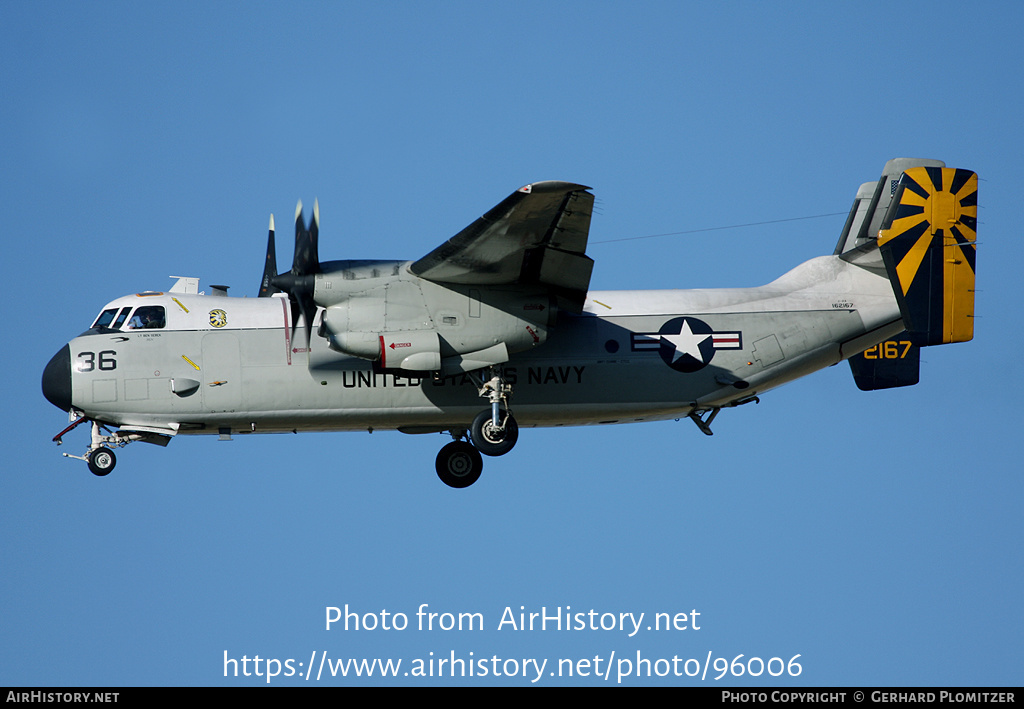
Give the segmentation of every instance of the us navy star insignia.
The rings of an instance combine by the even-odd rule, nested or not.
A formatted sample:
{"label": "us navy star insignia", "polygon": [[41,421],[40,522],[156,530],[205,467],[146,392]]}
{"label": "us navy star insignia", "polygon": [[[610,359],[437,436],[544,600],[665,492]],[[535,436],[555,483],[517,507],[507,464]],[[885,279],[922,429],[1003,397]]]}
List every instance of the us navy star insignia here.
{"label": "us navy star insignia", "polygon": [[676,371],[690,373],[698,371],[711,362],[718,349],[742,349],[742,332],[714,331],[712,327],[698,318],[685,316],[670,319],[655,333],[632,333],[632,351],[644,351],[657,350],[665,363]]}
{"label": "us navy star insignia", "polygon": [[705,358],[700,346],[711,337],[711,333],[694,333],[688,321],[684,319],[677,334],[665,333],[661,334],[661,340],[669,343],[674,349],[672,356],[672,364],[685,355],[688,355],[705,363]]}

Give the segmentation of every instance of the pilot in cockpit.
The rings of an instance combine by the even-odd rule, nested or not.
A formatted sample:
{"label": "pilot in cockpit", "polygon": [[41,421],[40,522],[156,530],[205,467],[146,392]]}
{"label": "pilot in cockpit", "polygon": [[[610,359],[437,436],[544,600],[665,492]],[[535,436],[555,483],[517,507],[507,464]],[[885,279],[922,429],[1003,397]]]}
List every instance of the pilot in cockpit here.
{"label": "pilot in cockpit", "polygon": [[146,306],[137,309],[129,321],[128,326],[129,329],[158,329],[165,327],[165,319],[163,307],[157,306]]}

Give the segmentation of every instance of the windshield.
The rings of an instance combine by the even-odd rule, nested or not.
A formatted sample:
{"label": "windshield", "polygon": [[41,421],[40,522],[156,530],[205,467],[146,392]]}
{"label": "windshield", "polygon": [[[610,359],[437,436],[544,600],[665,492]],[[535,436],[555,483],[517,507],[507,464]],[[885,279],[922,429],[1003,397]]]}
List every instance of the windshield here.
{"label": "windshield", "polygon": [[119,308],[104,309],[94,322],[91,329],[96,330],[119,330],[127,324],[127,329],[155,329],[164,328],[166,324],[165,310],[163,306],[145,306],[137,308],[133,312],[130,306]]}
{"label": "windshield", "polygon": [[92,326],[93,329],[109,328],[111,323],[118,312],[116,308],[104,310],[95,321]]}
{"label": "windshield", "polygon": [[121,327],[128,315],[131,309],[130,307],[122,308],[112,326],[115,330]]}

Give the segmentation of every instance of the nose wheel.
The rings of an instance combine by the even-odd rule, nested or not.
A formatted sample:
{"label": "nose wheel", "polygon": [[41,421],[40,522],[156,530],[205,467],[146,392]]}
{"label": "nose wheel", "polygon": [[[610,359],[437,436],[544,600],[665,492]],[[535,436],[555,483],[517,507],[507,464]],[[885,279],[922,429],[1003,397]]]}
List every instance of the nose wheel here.
{"label": "nose wheel", "polygon": [[89,469],[95,475],[100,476],[104,476],[110,473],[114,468],[116,464],[116,457],[111,449],[104,447],[100,447],[89,452],[86,458]]}

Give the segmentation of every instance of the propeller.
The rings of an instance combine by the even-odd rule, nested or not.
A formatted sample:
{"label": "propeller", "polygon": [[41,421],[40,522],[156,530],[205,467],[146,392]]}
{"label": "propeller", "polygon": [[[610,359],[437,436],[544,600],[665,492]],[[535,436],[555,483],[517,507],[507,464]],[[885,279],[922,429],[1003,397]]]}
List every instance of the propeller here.
{"label": "propeller", "polygon": [[318,309],[314,299],[315,275],[321,272],[318,254],[318,233],[319,211],[318,202],[314,203],[313,216],[307,228],[302,211],[302,204],[300,200],[296,206],[295,223],[295,248],[291,270],[280,275],[276,274],[276,256],[274,244],[274,222],[271,216],[266,262],[263,281],[259,295],[264,298],[277,292],[284,292],[288,294],[291,307],[292,337],[294,337],[298,315],[302,315],[305,325],[307,351],[310,345],[313,320]]}
{"label": "propeller", "polygon": [[270,218],[267,249],[265,265],[263,276],[258,294],[258,297],[270,297],[281,291],[276,286],[272,285],[272,281],[277,275],[277,267],[275,243],[275,225],[273,213]]}

